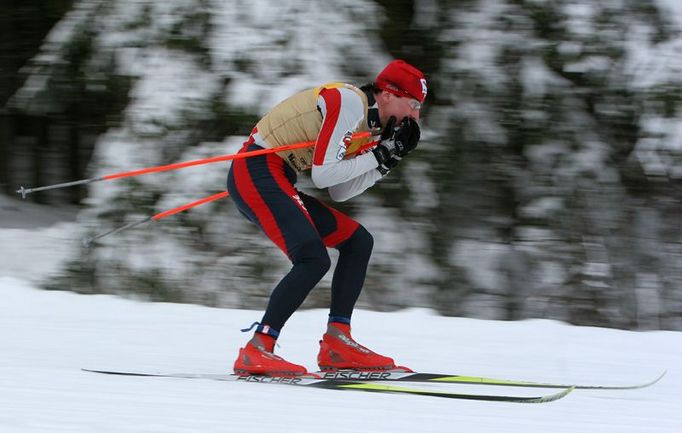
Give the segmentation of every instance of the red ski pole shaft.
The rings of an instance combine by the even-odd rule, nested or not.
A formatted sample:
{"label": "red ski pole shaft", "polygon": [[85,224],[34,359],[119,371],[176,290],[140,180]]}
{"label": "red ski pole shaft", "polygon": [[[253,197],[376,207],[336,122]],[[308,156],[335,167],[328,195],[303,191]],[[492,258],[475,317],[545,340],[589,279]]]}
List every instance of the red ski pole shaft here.
{"label": "red ski pole shaft", "polygon": [[[238,153],[196,160],[177,163],[140,169],[131,171],[116,173],[99,177],[39,187],[29,188],[20,187],[16,192],[24,198],[29,194],[35,192],[86,184],[94,182],[117,179],[173,170],[194,166],[245,158],[267,154],[280,152],[314,146],[315,141],[308,141],[279,147],[263,149],[255,151]],[[370,137],[370,132],[355,133],[352,138],[365,138]],[[377,143],[373,141],[361,147],[360,151],[364,150],[376,144]]]}
{"label": "red ski pole shaft", "polygon": [[[165,211],[159,213],[141,220],[132,222],[127,224],[100,234],[84,239],[83,243],[87,248],[96,240],[112,234],[118,233],[127,229],[141,225],[150,221],[157,221],[161,219],[210,202],[229,196],[227,190],[219,193],[200,199],[178,207]],[[225,158],[235,159],[242,158],[270,153],[277,151],[288,150],[292,148],[302,148],[314,144],[314,142],[308,142],[272,149],[264,149],[262,150],[222,156],[208,159],[213,161],[217,158],[223,158],[220,160],[226,160]],[[362,146],[357,152],[361,152],[377,144],[375,140]],[[193,164],[199,161],[191,161],[186,163],[172,164],[174,166],[185,164]],[[155,167],[158,168],[169,167],[167,166]],[[100,180],[107,180],[103,178]]]}
{"label": "red ski pole shaft", "polygon": [[157,214],[151,217],[152,220],[157,221],[161,219],[178,213],[201,205],[207,203],[229,196],[229,194],[227,191],[223,191],[223,192],[212,195],[192,202]]}
{"label": "red ski pole shaft", "polygon": [[101,180],[111,180],[135,176],[152,173],[168,171],[194,166],[245,158],[272,153],[274,153],[296,149],[313,146],[315,141],[303,142],[276,148],[271,148],[248,152],[225,155],[203,159],[184,162],[146,168],[103,176]]}
{"label": "red ski pole shaft", "polygon": [[210,202],[229,196],[228,191],[223,191],[223,192],[212,195],[175,208],[171,209],[137,221],[132,222],[97,235],[84,239],[83,244],[87,247],[91,246],[93,242],[106,236],[113,234],[118,233],[127,229],[135,227],[151,221],[157,221],[161,219]]}

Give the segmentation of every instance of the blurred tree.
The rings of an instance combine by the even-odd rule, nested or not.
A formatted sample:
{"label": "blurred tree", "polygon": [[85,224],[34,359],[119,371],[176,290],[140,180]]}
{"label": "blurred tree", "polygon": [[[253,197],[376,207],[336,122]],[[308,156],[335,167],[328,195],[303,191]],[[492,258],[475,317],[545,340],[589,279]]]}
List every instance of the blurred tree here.
{"label": "blurred tree", "polygon": [[38,51],[46,34],[72,7],[74,0],[34,0],[30,1],[16,0],[5,0],[0,15],[0,107],[4,107],[8,99],[23,83],[22,75],[19,71]]}
{"label": "blurred tree", "polygon": [[[477,0],[353,0],[338,8],[324,3],[268,2],[262,13],[252,14],[254,3],[242,0],[229,5],[207,0],[81,2],[95,8],[75,22],[73,38],[46,51],[61,61],[49,65],[31,64],[31,76],[45,85],[14,105],[25,117],[1,136],[20,136],[18,143],[47,143],[66,124],[70,143],[78,143],[86,124],[92,137],[112,125],[102,137],[92,164],[93,171],[161,163],[224,152],[223,136],[244,135],[271,101],[331,72],[354,78],[366,75],[385,54],[410,61],[426,71],[430,90],[423,112],[423,139],[420,148],[375,188],[343,206],[371,230],[377,242],[362,304],[379,309],[429,305],[443,313],[514,320],[529,317],[548,317],[582,324],[636,328],[682,329],[682,265],[680,117],[682,110],[681,24],[665,10],[666,3],[652,0],[597,1]],[[288,265],[226,202],[167,221],[152,231],[126,233],[109,244],[79,253],[58,285],[86,291],[144,292],[149,298],[259,308],[279,267]],[[199,177],[181,173],[91,188],[90,209],[81,215],[101,229],[182,200],[186,193],[224,187],[224,168],[206,168]],[[37,176],[44,171],[38,158],[29,166]],[[324,294],[309,305],[324,306]]]}
{"label": "blurred tree", "polygon": [[[7,193],[13,193],[19,184],[37,186],[82,178],[97,136],[108,127],[109,116],[121,110],[126,104],[127,80],[116,75],[111,62],[102,66],[101,75],[93,77],[87,65],[92,55],[92,40],[86,27],[63,49],[62,62],[56,65],[46,65],[31,60],[38,52],[47,33],[61,17],[73,7],[73,0],[46,0],[31,2],[11,1],[12,7],[1,14],[5,36],[2,40],[2,68],[0,72],[0,99],[3,105],[0,141],[0,155],[5,165],[0,182]],[[27,105],[11,99],[29,76],[45,80],[45,88],[30,90],[38,92]],[[41,202],[48,200],[77,203],[84,195],[85,189],[32,194],[31,199]]]}
{"label": "blurred tree", "polygon": [[25,75],[20,72],[21,68],[37,53],[47,32],[52,28],[72,6],[74,0],[39,0],[28,2],[20,0],[6,0],[0,12],[0,187],[7,193],[13,193],[14,185],[11,184],[12,162],[11,154],[14,130],[23,126],[17,124],[17,119],[8,113],[6,106],[8,99],[23,83]]}

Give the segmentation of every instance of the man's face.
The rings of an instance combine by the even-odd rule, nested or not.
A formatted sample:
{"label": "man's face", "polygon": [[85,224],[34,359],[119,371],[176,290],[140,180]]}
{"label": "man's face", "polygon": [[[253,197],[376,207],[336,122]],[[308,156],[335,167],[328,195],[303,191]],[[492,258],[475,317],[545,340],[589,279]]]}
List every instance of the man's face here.
{"label": "man's face", "polygon": [[386,125],[388,120],[391,116],[395,116],[399,123],[405,117],[413,118],[418,121],[420,117],[420,113],[421,103],[416,99],[408,97],[402,97],[386,91],[384,91],[377,95],[377,100],[379,107],[379,114],[382,125]]}

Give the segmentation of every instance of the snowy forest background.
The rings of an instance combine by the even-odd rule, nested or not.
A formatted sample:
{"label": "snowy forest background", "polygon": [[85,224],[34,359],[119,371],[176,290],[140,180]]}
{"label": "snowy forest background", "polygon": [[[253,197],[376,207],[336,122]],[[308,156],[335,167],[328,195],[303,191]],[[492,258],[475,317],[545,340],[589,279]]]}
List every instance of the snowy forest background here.
{"label": "snowy forest background", "polygon": [[[36,186],[235,152],[261,114],[295,91],[330,81],[369,82],[391,58],[403,58],[425,70],[431,88],[423,114],[423,139],[417,151],[371,191],[337,207],[359,219],[375,236],[375,249],[360,306],[385,311],[412,306],[432,308],[443,314],[509,320],[544,317],[580,324],[636,329],[682,329],[682,3],[677,0],[364,0],[316,1],[233,0],[10,0],[0,15],[0,184],[5,194],[14,196],[19,185]],[[273,286],[289,267],[287,259],[226,199],[103,239],[91,249],[81,246],[80,239],[224,190],[227,164],[221,163],[34,195],[30,199],[56,209],[68,204],[78,206],[77,229],[64,251],[65,261],[58,273],[42,282],[45,288],[92,293],[112,293],[154,300],[262,309]],[[331,272],[305,303],[310,307],[327,306]],[[298,187],[324,198],[303,175]],[[11,254],[13,245],[2,245],[3,254]]]}

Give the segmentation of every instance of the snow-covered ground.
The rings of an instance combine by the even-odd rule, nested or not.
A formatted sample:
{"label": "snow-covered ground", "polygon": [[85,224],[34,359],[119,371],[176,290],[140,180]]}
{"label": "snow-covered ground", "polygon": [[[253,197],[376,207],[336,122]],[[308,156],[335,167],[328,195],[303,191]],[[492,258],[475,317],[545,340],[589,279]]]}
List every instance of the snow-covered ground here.
{"label": "snow-covered ground", "polygon": [[[360,342],[396,358],[398,362],[420,371],[587,384],[621,384],[648,381],[667,369],[664,379],[650,388],[630,391],[576,391],[558,402],[536,405],[449,400],[427,397],[309,389],[282,386],[180,379],[136,378],[97,375],[80,371],[82,367],[91,368],[169,372],[228,373],[238,349],[248,337],[238,330],[259,318],[262,312],[208,308],[192,305],[143,303],[104,295],[84,295],[40,290],[35,282],[57,270],[64,249],[77,244],[72,213],[49,212],[49,208],[12,200],[1,202],[0,227],[0,432],[9,432],[269,432],[521,432],[525,433],[632,432],[679,433],[682,429],[682,332],[634,332],[573,326],[546,320],[503,322],[441,317],[427,310],[411,310],[395,313],[355,312],[353,333]],[[296,312],[281,336],[279,353],[314,370],[318,339],[324,327],[327,311],[315,310]],[[546,390],[447,385],[451,388],[466,392],[536,395]]]}
{"label": "snow-covered ground", "polygon": [[[72,250],[80,245],[74,221],[78,210],[74,207],[63,207],[40,205],[0,194],[0,276],[12,276],[36,283],[59,271],[60,266],[71,254]],[[4,289],[0,294],[0,303],[4,293]]]}
{"label": "snow-covered ground", "polygon": [[[238,330],[259,319],[262,312],[209,308],[193,305],[143,303],[110,296],[43,291],[37,283],[57,271],[69,248],[79,245],[74,212],[0,197],[0,409],[0,432],[160,432],[392,432],[521,432],[526,433],[627,432],[678,433],[682,430],[682,332],[634,332],[573,326],[548,320],[505,322],[441,317],[428,310],[381,313],[359,310],[354,315],[354,334],[359,341],[419,371],[584,384],[624,384],[648,381],[667,369],[664,379],[650,388],[626,391],[576,391],[560,401],[539,405],[448,400],[427,397],[309,389],[282,386],[196,380],[105,376],[82,372],[81,368],[204,373],[228,372],[240,346],[249,338]],[[281,336],[279,353],[314,370],[319,338],[326,320],[326,310],[296,312]],[[548,390],[446,385],[452,389],[467,392],[536,395]]]}
{"label": "snow-covered ground", "polygon": [[[426,397],[308,389],[282,386],[197,380],[104,376],[81,372],[81,367],[146,371],[219,373],[228,371],[238,348],[247,337],[238,330],[260,316],[259,312],[208,308],[191,305],[143,303],[104,295],[84,295],[40,290],[20,278],[0,276],[0,431],[7,432],[320,432],[571,432],[682,432],[682,334],[673,332],[629,332],[605,329],[576,327],[550,321],[499,322],[441,317],[421,309],[394,313],[356,312],[353,329],[358,340],[418,370],[548,381],[615,384],[645,381],[668,369],[665,379],[650,388],[630,391],[576,391],[559,402],[537,405],[449,400]],[[326,318],[325,310],[299,311],[290,322],[280,340],[279,354],[314,369],[317,343]],[[448,385],[467,392],[537,394],[542,390],[506,389]]]}

